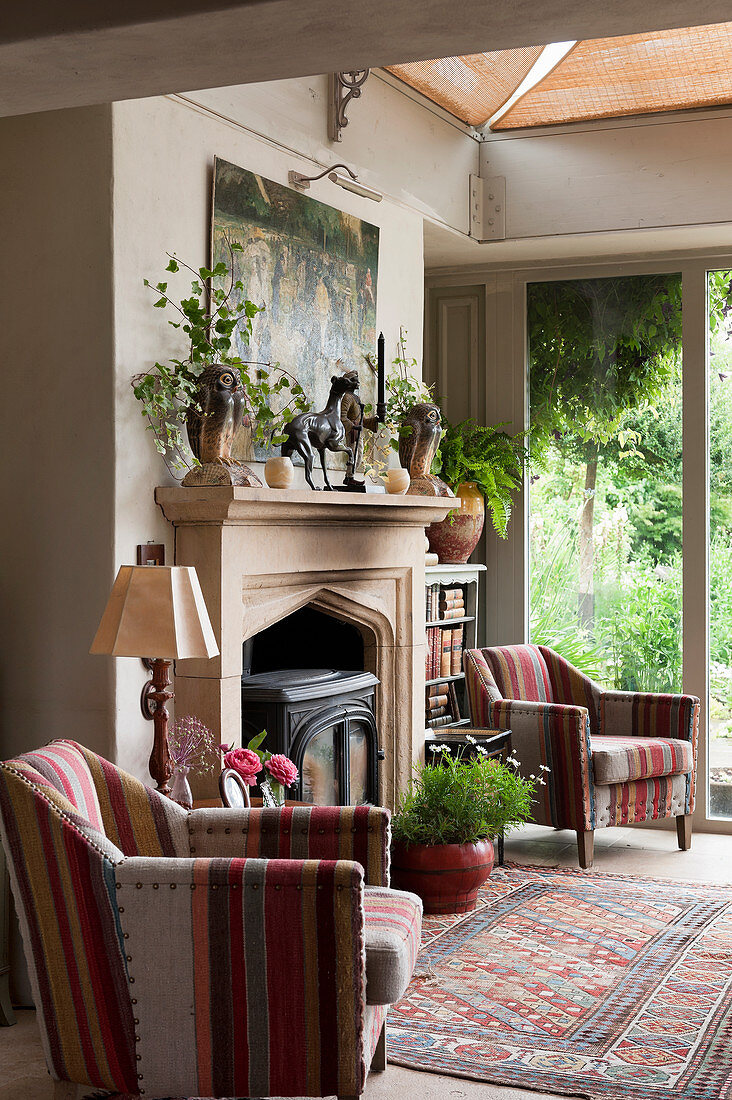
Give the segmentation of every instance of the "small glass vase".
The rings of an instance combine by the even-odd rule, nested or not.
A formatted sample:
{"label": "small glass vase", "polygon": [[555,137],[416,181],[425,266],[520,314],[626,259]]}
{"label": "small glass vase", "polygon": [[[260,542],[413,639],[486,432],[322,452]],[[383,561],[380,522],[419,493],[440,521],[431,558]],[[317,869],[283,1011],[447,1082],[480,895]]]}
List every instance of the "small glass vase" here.
{"label": "small glass vase", "polygon": [[285,789],[281,784],[269,777],[261,781],[259,785],[262,796],[263,807],[281,807],[285,805]]}
{"label": "small glass vase", "polygon": [[193,795],[187,778],[190,768],[183,766],[176,766],[173,772],[170,797],[174,801],[187,809],[191,809],[193,805]]}

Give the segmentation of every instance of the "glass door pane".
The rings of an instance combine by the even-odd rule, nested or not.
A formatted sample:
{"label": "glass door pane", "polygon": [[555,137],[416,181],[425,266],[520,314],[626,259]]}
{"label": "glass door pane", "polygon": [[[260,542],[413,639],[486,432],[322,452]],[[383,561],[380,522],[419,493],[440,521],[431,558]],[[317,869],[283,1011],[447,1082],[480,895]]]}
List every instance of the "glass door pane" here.
{"label": "glass door pane", "polygon": [[709,809],[711,817],[732,818],[732,335],[732,271],[713,271],[708,274],[709,330],[709,424],[710,446],[709,462],[710,490],[709,606],[710,635],[708,776],[709,780]]}
{"label": "glass door pane", "polygon": [[652,692],[681,690],[682,510],[681,275],[656,274],[628,277],[547,282],[528,284],[529,385],[532,462],[530,484],[530,638],[560,652],[566,659],[610,688]]}
{"label": "glass door pane", "polygon": [[369,732],[364,724],[356,720],[351,720],[348,727],[349,763],[349,805],[361,805],[369,802],[369,747],[370,741]]}
{"label": "glass door pane", "polygon": [[334,724],[318,732],[309,740],[303,756],[302,769],[302,800],[316,805],[333,806],[340,804],[341,780],[341,756],[342,724]]}

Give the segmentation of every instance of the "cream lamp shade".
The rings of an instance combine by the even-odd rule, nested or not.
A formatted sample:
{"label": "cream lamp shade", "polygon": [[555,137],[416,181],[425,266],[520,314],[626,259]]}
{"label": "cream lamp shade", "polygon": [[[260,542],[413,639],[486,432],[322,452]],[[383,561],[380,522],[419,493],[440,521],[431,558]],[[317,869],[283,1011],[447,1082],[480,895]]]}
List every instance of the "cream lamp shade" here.
{"label": "cream lamp shade", "polygon": [[219,652],[195,568],[186,566],[121,566],[89,653],[136,657],[161,657],[166,659],[211,658]]}

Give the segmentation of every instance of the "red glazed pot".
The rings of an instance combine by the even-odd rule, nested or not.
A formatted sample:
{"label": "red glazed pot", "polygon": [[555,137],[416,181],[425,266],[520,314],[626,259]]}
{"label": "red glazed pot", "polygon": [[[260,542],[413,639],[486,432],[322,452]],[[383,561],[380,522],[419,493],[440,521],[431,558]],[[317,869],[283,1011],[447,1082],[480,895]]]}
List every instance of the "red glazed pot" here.
{"label": "red glazed pot", "polygon": [[435,914],[468,912],[475,908],[479,888],[491,873],[494,863],[494,847],[488,838],[473,843],[445,845],[405,845],[395,842],[392,848],[391,879],[393,887],[415,893],[423,900],[425,913]]}
{"label": "red glazed pot", "polygon": [[485,512],[484,498],[474,482],[464,482],[457,487],[456,494],[460,505],[443,520],[433,523],[425,528],[431,551],[437,553],[440,564],[465,564],[478,543],[484,526]]}

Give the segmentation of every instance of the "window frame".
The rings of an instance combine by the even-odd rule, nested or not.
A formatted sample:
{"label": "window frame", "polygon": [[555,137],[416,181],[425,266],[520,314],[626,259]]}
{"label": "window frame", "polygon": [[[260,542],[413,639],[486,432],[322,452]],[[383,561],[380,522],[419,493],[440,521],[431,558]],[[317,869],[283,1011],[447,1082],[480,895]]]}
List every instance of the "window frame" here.
{"label": "window frame", "polygon": [[[683,537],[682,542],[683,610],[682,614],[683,690],[701,698],[697,792],[694,826],[698,830],[732,836],[732,820],[709,817],[708,745],[709,613],[709,345],[708,337],[707,272],[732,268],[732,251],[719,249],[647,254],[640,258],[606,258],[593,261],[540,262],[530,265],[499,265],[426,275],[427,298],[439,288],[481,287],[484,296],[486,385],[484,407],[471,407],[471,414],[487,423],[510,422],[518,431],[529,426],[528,353],[526,314],[526,287],[529,282],[680,272],[682,279],[683,447]],[[528,639],[528,493],[524,490],[514,509],[509,540],[503,542],[491,536],[486,539],[487,576],[484,596],[485,643],[520,644]],[[430,373],[429,353],[425,339],[427,377]],[[668,828],[668,823],[659,822],[655,827]]]}

